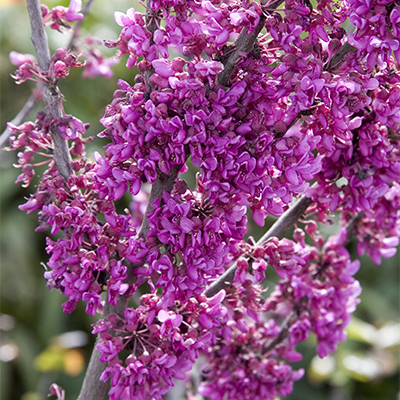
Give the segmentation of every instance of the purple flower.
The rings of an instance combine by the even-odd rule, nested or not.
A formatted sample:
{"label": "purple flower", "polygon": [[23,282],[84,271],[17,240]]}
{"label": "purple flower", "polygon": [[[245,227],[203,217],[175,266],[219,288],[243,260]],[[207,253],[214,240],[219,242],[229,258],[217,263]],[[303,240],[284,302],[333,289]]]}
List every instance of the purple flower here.
{"label": "purple flower", "polygon": [[158,59],[151,62],[155,70],[155,73],[163,77],[167,78],[172,76],[175,74],[174,70],[170,61],[162,59]]}
{"label": "purple flower", "polygon": [[87,313],[93,316],[95,315],[100,304],[102,300],[100,295],[98,294],[87,292],[83,294],[82,299],[82,300],[87,302],[86,310],[86,314]]}
{"label": "purple flower", "polygon": [[101,342],[97,344],[97,349],[101,352],[100,361],[103,362],[107,362],[111,361],[115,358],[116,358],[118,354],[122,349],[123,345],[122,344],[122,339],[121,337],[117,337],[110,340],[108,340],[104,343]]}
{"label": "purple flower", "polygon": [[390,20],[392,24],[392,27],[395,38],[399,39],[400,37],[400,9],[397,7],[393,9],[390,15]]}
{"label": "purple flower", "polygon": [[96,76],[102,76],[106,78],[112,78],[113,74],[111,67],[115,65],[120,61],[116,58],[104,58],[100,52],[93,49],[86,54],[86,61],[82,75],[82,78],[93,78]]}
{"label": "purple flower", "polygon": [[[63,310],[70,313],[81,299],[86,302],[86,311],[93,316],[107,304],[115,306],[121,297],[127,301],[138,289],[143,293],[136,305],[95,323],[101,362],[107,363],[100,380],[109,382],[111,400],[161,400],[177,379],[186,379],[200,353],[206,362],[199,392],[213,400],[223,398],[271,400],[289,394],[304,372],[287,364],[302,359],[296,346],[314,332],[320,357],[330,354],[346,336],[345,330],[358,303],[361,288],[355,277],[361,263],[351,259],[345,246],[350,234],[345,228],[325,241],[316,223],[329,224],[333,210],[339,215],[342,228],[356,213],[361,213],[353,229],[359,254],[365,253],[376,263],[394,254],[399,243],[400,159],[396,134],[400,129],[400,79],[392,54],[400,61],[400,8],[385,0],[349,0],[333,8],[321,4],[317,13],[301,2],[285,1],[283,13],[264,13],[258,2],[181,2],[174,0],[151,0],[144,15],[131,8],[125,13],[115,12],[115,20],[122,30],[117,40],[107,42],[107,47],[116,47],[119,55],[127,54],[127,66],[139,69],[131,84],[121,79],[101,121],[105,129],[99,136],[107,141],[103,156],[96,152],[94,163],[85,157],[85,124],[70,115],[51,116],[51,105],[39,112],[35,122],[10,127],[12,150],[18,150],[19,181],[28,186],[38,165],[46,164],[44,175],[38,182],[37,190],[20,209],[40,214],[38,231],[47,231],[57,239],[47,239],[48,264],[44,275],[50,290],[57,289],[67,297]],[[261,244],[246,236],[248,209],[261,227],[269,214],[280,217],[296,198],[306,195],[312,200],[311,206],[295,217],[306,227],[294,229],[293,240],[272,238]],[[52,87],[74,67],[83,66],[78,57],[62,47],[53,54],[48,71],[42,71],[31,57],[11,52],[10,59],[19,67],[15,75],[18,84],[28,79]],[[81,0],[71,0],[69,7],[41,8],[45,25],[60,30],[80,17]],[[99,74],[109,77],[115,60],[104,59],[89,38],[85,76]],[[59,175],[60,160],[52,141],[55,133],[68,142],[72,157],[68,179]],[[209,299],[207,288],[236,262],[237,268],[232,284]],[[261,20],[270,36],[259,36],[256,45],[242,50],[230,46],[238,36],[257,34]],[[268,266],[274,268],[279,278],[274,289],[266,294],[263,285]],[[133,197],[131,207],[120,214],[121,198]],[[341,26],[349,18],[356,30],[348,35]],[[200,170],[191,183],[185,178],[194,168]],[[343,57],[344,43],[353,45]]]}
{"label": "purple flower", "polygon": [[11,51],[9,55],[9,60],[10,58],[11,63],[18,67],[19,67],[26,63],[30,64],[34,64],[35,62],[35,58],[33,55],[29,54],[22,54],[15,51]]}
{"label": "purple flower", "polygon": [[138,159],[138,166],[141,171],[143,171],[145,176],[149,183],[153,184],[156,180],[157,174],[154,161],[142,159]]}
{"label": "purple flower", "polygon": [[79,13],[82,7],[82,1],[80,0],[71,0],[66,13],[65,14],[65,19],[70,22],[82,19],[83,18],[83,14]]}

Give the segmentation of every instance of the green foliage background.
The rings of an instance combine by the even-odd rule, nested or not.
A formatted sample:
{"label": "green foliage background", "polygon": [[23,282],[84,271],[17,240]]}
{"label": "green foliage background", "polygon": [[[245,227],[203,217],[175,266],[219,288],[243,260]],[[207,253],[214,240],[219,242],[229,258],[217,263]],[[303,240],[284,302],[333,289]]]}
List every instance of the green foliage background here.
{"label": "green foliage background", "polygon": [[[41,262],[46,262],[45,235],[33,232],[37,225],[37,215],[27,215],[18,209],[33,188],[24,189],[14,183],[19,173],[12,165],[16,159],[16,154],[1,151],[0,156],[0,269],[1,275],[0,294],[0,400],[46,400],[50,384],[55,382],[66,390],[66,400],[76,400],[94,341],[90,331],[95,318],[88,316],[81,304],[71,315],[62,313],[61,303],[66,299],[57,292],[50,293],[46,287]],[[362,267],[357,276],[363,286],[362,301],[348,330],[350,340],[341,344],[334,355],[322,360],[315,356],[315,344],[312,337],[300,347],[305,359],[295,366],[306,368],[307,376],[295,384],[294,393],[287,398],[294,400],[394,400],[399,398],[399,359],[400,337],[399,310],[399,275],[400,253],[376,267],[366,256],[361,259]],[[0,43],[1,131],[23,106],[35,85],[29,82],[17,87],[10,75],[16,70],[7,57],[11,50],[29,54],[33,51],[29,38],[29,25],[25,3],[0,3]],[[81,82],[79,69],[73,70],[68,78],[60,84],[60,89],[66,99],[65,111],[92,125],[86,135],[94,136],[102,130],[99,121],[116,88],[116,79],[121,78],[132,83],[136,70],[126,70],[123,59],[114,69],[115,76],[111,79],[98,78]],[[101,39],[117,39],[119,30],[113,19],[114,10],[125,11],[136,4],[126,0],[97,0],[88,19],[84,25],[84,30]],[[70,36],[49,31],[49,40],[52,50],[67,43]],[[105,143],[98,139],[89,151],[90,155]],[[254,227],[251,233],[256,239],[262,235],[263,229]],[[75,332],[75,336],[65,344],[65,332]],[[274,278],[268,270],[268,287],[273,287]],[[327,235],[336,231],[334,226],[324,228]],[[355,243],[350,243],[350,249],[356,258]],[[57,2],[47,1],[49,7],[56,6]],[[38,108],[29,117],[33,120]]]}

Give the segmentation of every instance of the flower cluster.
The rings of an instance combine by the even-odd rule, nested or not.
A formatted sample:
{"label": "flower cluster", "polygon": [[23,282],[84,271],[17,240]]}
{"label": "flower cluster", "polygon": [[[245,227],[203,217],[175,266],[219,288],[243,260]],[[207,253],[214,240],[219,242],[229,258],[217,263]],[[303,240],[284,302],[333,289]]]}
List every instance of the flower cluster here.
{"label": "flower cluster", "polygon": [[[38,211],[41,231],[50,230],[46,249],[50,257],[45,274],[50,289],[58,289],[68,297],[63,309],[70,313],[80,299],[86,302],[89,315],[103,310],[104,316],[94,326],[101,363],[107,363],[101,381],[111,380],[110,400],[159,399],[174,385],[174,379],[185,379],[201,352],[206,361],[199,393],[209,398],[270,399],[289,394],[302,373],[288,364],[302,359],[295,346],[313,332],[317,340],[317,352],[322,358],[334,351],[356,306],[361,289],[354,277],[360,262],[352,261],[345,247],[350,233],[357,235],[359,255],[365,252],[376,262],[393,255],[400,236],[399,216],[400,202],[400,75],[392,51],[399,62],[400,9],[394,1],[325,0],[312,9],[311,2],[285,0],[282,13],[273,12],[282,2],[228,1],[154,0],[146,2],[146,16],[132,9],[115,13],[115,20],[122,28],[119,38],[105,45],[118,48],[118,56],[128,55],[127,66],[139,70],[132,83],[121,80],[101,120],[105,130],[98,136],[110,139],[103,153],[95,152],[93,162],[86,158],[84,134],[88,126],[63,112],[56,118],[47,107],[38,114],[36,122],[10,126],[12,150],[19,150],[20,181],[28,187],[38,166],[49,164],[32,197],[19,208],[29,212]],[[49,71],[41,71],[32,56],[13,53],[9,57],[19,68],[15,76],[18,84],[30,78],[57,91],[57,81],[83,62],[70,52],[59,48],[52,57]],[[289,228],[300,217],[305,224],[304,232],[296,227],[292,240],[273,237],[261,244],[245,238],[249,210],[256,224],[263,226],[268,215],[282,217],[277,226]],[[80,0],[72,0],[68,8],[43,9],[43,18],[54,30],[80,18]],[[89,54],[83,76],[98,74],[109,77],[115,60],[107,60],[93,49],[88,38]],[[68,179],[59,175],[54,135],[65,141],[73,157]],[[207,299],[202,293],[234,264],[237,272],[229,277],[230,287]],[[317,222],[327,223],[333,211],[340,215],[341,232],[325,240],[317,229]],[[106,302],[114,307],[129,299],[140,288],[140,304],[109,315],[100,294],[107,291]],[[300,195],[309,196],[313,204],[304,215],[283,214]],[[266,296],[260,284],[273,269],[279,277],[275,289]],[[118,214],[119,199],[133,197],[129,212]],[[342,25],[349,18],[356,30],[348,35]],[[184,179],[197,168],[196,182]],[[346,225],[358,212],[357,223]],[[306,243],[305,232],[311,237],[312,245]]]}
{"label": "flower cluster", "polygon": [[[304,327],[304,336],[295,342],[284,339],[283,330],[288,327],[281,328],[274,318],[269,319],[265,313],[265,303],[261,295],[262,291],[259,285],[255,285],[248,280],[245,284],[228,292],[226,299],[228,314],[228,319],[221,327],[216,345],[208,348],[202,352],[207,360],[203,370],[204,379],[199,388],[199,393],[213,400],[225,398],[233,398],[242,400],[257,399],[274,399],[277,394],[284,396],[292,392],[294,382],[303,376],[304,370],[294,371],[283,359],[290,361],[298,361],[302,356],[293,349],[298,341],[305,340],[311,327],[306,322],[296,322],[291,328],[291,334],[295,329],[297,334]],[[288,316],[291,317],[290,311],[287,307]]]}
{"label": "flower cluster", "polygon": [[[135,65],[139,57],[143,56],[146,61],[151,63],[160,57],[167,59],[170,53],[169,48],[176,49],[186,56],[200,56],[203,51],[210,55],[220,51],[228,41],[231,34],[237,34],[243,28],[247,29],[247,33],[251,34],[258,25],[261,13],[261,7],[256,1],[245,5],[238,1],[231,1],[229,5],[223,5],[206,1],[199,4],[189,1],[153,1],[149,10],[151,23],[156,24],[157,28],[152,35],[149,31],[142,14],[131,8],[126,13],[116,12],[115,17],[117,24],[123,27],[121,34],[117,42],[108,41],[109,46],[117,46],[122,54],[130,54],[127,63],[128,68]],[[162,27],[152,20],[159,19],[161,11],[166,25]]]}
{"label": "flower cluster", "polygon": [[[301,360],[301,354],[296,351],[296,345],[307,338],[310,332],[314,333],[317,339],[317,352],[321,358],[335,351],[338,342],[345,340],[346,335],[344,329],[350,321],[350,316],[359,302],[357,298],[361,292],[360,284],[353,277],[359,267],[358,260],[352,262],[344,245],[347,240],[347,232],[343,228],[339,235],[330,237],[320,250],[314,246],[306,245],[304,232],[297,228],[296,235],[297,243],[284,238],[281,242],[275,238],[260,244],[251,246],[247,250],[254,259],[252,263],[268,262],[282,278],[266,301],[261,295],[262,289],[254,281],[251,273],[243,276],[227,294],[225,302],[228,310],[228,320],[222,324],[216,345],[205,350],[206,364],[203,372],[206,378],[200,387],[199,392],[212,399],[219,399],[234,396],[241,399],[273,399],[276,394],[284,396],[292,391],[293,381],[300,379],[303,374],[303,370],[295,371],[281,359],[293,362]],[[319,239],[318,233],[314,231],[312,235],[316,243]],[[238,261],[238,269],[245,269]]]}
{"label": "flower cluster", "polygon": [[48,71],[43,71],[35,61],[34,57],[28,54],[24,55],[16,52],[10,52],[10,58],[11,62],[19,67],[14,76],[13,77],[18,85],[28,80],[31,80],[41,84],[50,85],[56,85],[59,78],[64,78],[68,76],[71,68],[80,67],[84,65],[79,59],[79,55],[74,54],[74,53],[63,48],[58,48],[51,58],[49,69]]}
{"label": "flower cluster", "polygon": [[66,28],[70,28],[69,22],[77,21],[83,18],[83,14],[78,12],[82,9],[82,0],[71,0],[68,7],[58,6],[55,7],[50,11],[47,6],[41,4],[41,7],[43,22],[52,29],[59,31],[61,31],[61,27]]}
{"label": "flower cluster", "polygon": [[[337,342],[345,340],[346,335],[344,329],[350,321],[350,317],[359,301],[357,298],[362,291],[358,281],[352,277],[358,271],[360,264],[358,260],[351,261],[349,253],[344,246],[347,240],[347,231],[343,228],[339,234],[330,237],[320,250],[313,246],[306,245],[304,241],[288,245],[287,240],[275,243],[273,247],[280,248],[278,265],[285,267],[287,277],[281,280],[267,301],[265,309],[277,311],[282,307],[292,309],[295,304],[302,323],[307,323],[317,338],[317,352],[320,357],[324,357],[336,350]],[[267,257],[270,261],[271,244],[267,242],[265,243]],[[287,269],[288,262],[281,259],[290,259],[290,274]],[[292,333],[296,336],[296,329],[292,327]],[[297,233],[298,237],[303,238],[304,234]],[[291,339],[297,343],[298,339]],[[278,268],[278,274],[282,275]],[[281,256],[286,253],[286,257]]]}
{"label": "flower cluster", "polygon": [[358,29],[355,33],[348,35],[349,43],[356,47],[359,51],[366,55],[366,65],[370,71],[376,65],[382,69],[386,68],[392,51],[399,63],[400,57],[400,45],[399,41],[400,37],[399,23],[400,19],[400,8],[393,2],[389,0],[383,1],[369,1],[347,0],[346,2],[351,9],[350,18],[351,23]]}
{"label": "flower cluster", "polygon": [[189,190],[182,194],[173,193],[173,197],[165,191],[161,200],[157,199],[152,205],[154,211],[148,215],[150,229],[148,237],[156,236],[158,240],[164,247],[166,251],[146,257],[149,267],[147,273],[157,277],[156,286],[163,287],[165,292],[163,302],[171,306],[175,300],[186,301],[191,297],[201,294],[208,283],[224,271],[224,267],[228,262],[228,253],[231,246],[232,233],[241,229],[247,221],[244,207],[230,208],[228,204],[224,209],[217,210],[197,199]]}
{"label": "flower cluster", "polygon": [[199,388],[199,393],[213,400],[228,398],[234,398],[240,400],[260,399],[273,400],[277,394],[285,396],[292,392],[294,382],[302,378],[304,370],[293,371],[289,365],[274,358],[258,357],[259,346],[252,344],[262,336],[266,337],[266,334],[270,329],[273,337],[273,331],[280,328],[263,325],[258,330],[249,328],[247,333],[241,334],[236,343],[224,346],[213,354],[213,357],[209,359],[204,374],[207,379]]}
{"label": "flower cluster", "polygon": [[[155,295],[148,294],[141,297],[141,303],[136,309],[126,308],[123,317],[111,313],[107,320],[100,320],[95,324],[93,333],[99,333],[99,341],[96,348],[101,352],[100,360],[109,364],[101,376],[101,380],[105,381],[110,378],[111,386],[108,397],[112,400],[124,399],[129,400],[139,399],[144,400],[152,399],[161,400],[163,395],[174,385],[173,379],[184,379],[198,357],[199,350],[206,347],[215,342],[215,330],[225,318],[226,308],[220,304],[226,294],[222,292],[210,299],[202,297],[192,299],[186,303],[176,303],[174,310],[168,310],[159,307],[160,299]],[[129,356],[123,355],[124,361],[120,359],[119,353],[126,351]]]}
{"label": "flower cluster", "polygon": [[[117,296],[128,291],[128,285],[123,282],[127,277],[127,269],[120,260],[112,259],[118,245],[136,234],[130,215],[117,215],[113,204],[98,200],[92,192],[92,186],[90,178],[94,165],[84,158],[74,162],[73,167],[78,174],[85,166],[86,174],[71,175],[67,183],[59,174],[52,156],[42,153],[51,147],[50,131],[42,126],[39,119],[36,124],[26,123],[19,127],[9,126],[13,134],[20,134],[11,140],[11,149],[23,147],[24,151],[19,154],[20,166],[23,172],[16,181],[23,181],[27,187],[34,175],[34,167],[47,163],[48,167],[43,176],[34,195],[24,204],[19,207],[28,213],[38,211],[40,224],[37,230],[42,231],[49,229],[52,236],[62,231],[63,236],[55,241],[48,237],[46,250],[51,256],[47,265],[49,269],[44,273],[50,290],[56,288],[69,298],[63,306],[65,312],[71,312],[78,301],[82,299],[87,302],[87,312],[94,316],[102,301],[100,295],[106,286],[108,290],[108,301],[112,304],[116,304]],[[84,145],[81,132],[77,131],[72,135],[73,125],[58,125],[59,132],[64,128],[68,138],[74,140],[75,153],[83,156]],[[47,161],[33,163],[35,156],[47,157]],[[102,212],[106,221],[102,222],[95,216]],[[73,124],[76,119],[66,116],[64,120],[68,120]]]}
{"label": "flower cluster", "polygon": [[355,234],[357,238],[357,249],[358,255],[362,256],[366,252],[375,264],[381,264],[381,258],[388,258],[393,257],[396,253],[396,248],[399,244],[400,230],[400,185],[395,181],[392,187],[385,193],[384,198],[371,209],[365,212],[359,224],[357,225]]}
{"label": "flower cluster", "polygon": [[[215,86],[215,76],[222,70],[220,62],[201,61],[188,63],[180,58],[172,61],[158,60],[152,62],[155,71],[150,80],[156,87],[146,101],[146,82],[139,78],[133,88],[125,82],[119,81],[120,90],[115,93],[114,100],[107,110],[102,122],[106,129],[102,134],[113,141],[107,146],[105,156],[95,155],[101,167],[98,173],[99,187],[103,197],[112,200],[118,199],[128,189],[134,195],[140,190],[142,181],[155,182],[159,173],[169,174],[175,168],[185,168],[188,148],[193,165],[201,169],[200,181],[213,206],[222,206],[234,197],[239,205],[250,201],[256,222],[262,225],[266,214],[280,215],[296,194],[305,192],[309,186],[308,181],[314,178],[321,168],[321,159],[313,154],[319,140],[310,130],[304,130],[298,125],[292,126],[280,140],[274,140],[274,128],[286,129],[274,120],[270,130],[265,130],[264,100],[254,94],[261,89],[244,81],[236,82],[227,91],[221,88],[213,92],[207,97],[207,86]],[[245,111],[258,107],[258,112]],[[268,70],[259,79],[265,80]]]}
{"label": "flower cluster", "polygon": [[[35,174],[35,168],[54,161],[54,157],[50,153],[54,150],[51,136],[51,132],[55,132],[65,139],[69,139],[73,140],[73,145],[71,151],[74,155],[79,155],[83,154],[84,148],[84,143],[88,141],[81,137],[86,131],[89,126],[78,119],[70,115],[65,115],[61,118],[48,118],[46,111],[43,110],[37,114],[37,119],[35,123],[27,122],[17,127],[11,123],[7,123],[11,134],[10,141],[10,150],[24,149],[17,154],[19,159],[16,167],[22,169],[22,174],[18,177],[17,182],[24,182],[25,187],[29,186],[31,180]],[[40,209],[43,203],[37,204],[32,210],[32,204],[29,203],[29,213]],[[57,177],[57,170],[50,168],[49,175],[60,180],[60,176]],[[41,157],[42,161],[35,162],[35,156]],[[79,163],[75,166],[80,169]],[[87,169],[91,169],[90,164]],[[62,181],[57,184],[62,185]]]}

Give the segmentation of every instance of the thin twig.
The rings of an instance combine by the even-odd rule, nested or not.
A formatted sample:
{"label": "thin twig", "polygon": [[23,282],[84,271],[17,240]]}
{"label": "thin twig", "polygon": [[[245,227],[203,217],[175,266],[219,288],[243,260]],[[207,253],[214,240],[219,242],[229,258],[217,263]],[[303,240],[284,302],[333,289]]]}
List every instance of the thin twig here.
{"label": "thin twig", "polygon": [[182,165],[175,165],[170,174],[168,176],[160,171],[158,173],[156,181],[152,186],[145,215],[140,229],[138,235],[141,238],[145,238],[149,230],[149,226],[147,214],[153,211],[152,204],[157,198],[161,198],[164,190],[170,193],[175,183],[179,171],[182,167]]}
{"label": "thin twig", "polygon": [[353,217],[349,220],[345,226],[345,227],[347,234],[347,241],[349,241],[355,230],[358,224],[364,216],[364,212],[360,212],[360,213],[353,215]]}
{"label": "thin twig", "polygon": [[[47,37],[42,19],[39,0],[27,0],[28,11],[31,27],[31,38],[35,51],[38,64],[43,71],[48,71],[50,66],[50,54]],[[52,136],[54,147],[54,159],[60,174],[66,181],[71,173],[70,163],[71,159],[66,140],[62,139],[54,127],[52,130]],[[62,98],[57,89],[43,85],[44,99],[46,106],[51,105],[48,117],[51,119],[63,117]]]}
{"label": "thin twig", "polygon": [[[265,13],[275,9],[281,4],[282,4],[284,0],[277,0],[268,5],[268,9],[264,9],[264,13],[260,17],[259,23],[252,33],[249,35],[246,28],[242,29],[234,44],[234,50],[230,51],[228,56],[223,61],[224,66],[224,70],[218,75],[218,83],[223,86],[229,86],[229,82],[232,75],[236,67],[236,63],[240,56],[244,53],[250,53],[253,51],[258,35],[264,27],[266,19]],[[265,0],[261,3],[265,4]]]}
{"label": "thin twig", "polygon": [[75,47],[75,42],[79,35],[80,31],[81,28],[85,20],[94,1],[95,0],[87,0],[84,4],[83,8],[81,13],[83,14],[83,18],[82,18],[76,22],[72,30],[72,35],[69,44],[67,48],[69,50],[73,50]]}
{"label": "thin twig", "polygon": [[[39,101],[36,95],[32,93],[26,103],[16,116],[11,122],[13,125],[18,126],[22,124],[30,113],[35,107]],[[83,18],[77,22],[74,26],[72,35],[71,39],[67,48],[71,49],[75,48],[74,43],[78,36],[83,23],[86,18],[90,8],[94,0],[89,0],[85,2],[82,12]],[[2,150],[11,134],[11,133],[7,126],[0,136],[0,151]]]}
{"label": "thin twig", "polygon": [[290,321],[295,314],[295,310],[293,308],[285,318],[281,324],[280,327],[279,333],[277,337],[269,342],[263,350],[262,353],[264,355],[268,353],[270,351],[275,348],[276,345],[282,342],[287,335],[288,331],[288,326],[290,322]]}
{"label": "thin twig", "polygon": [[335,52],[328,63],[324,65],[324,70],[329,71],[333,71],[337,69],[342,65],[345,60],[346,55],[349,53],[354,53],[358,50],[347,42],[345,42],[339,49],[339,50]]}
{"label": "thin twig", "polygon": [[[260,245],[271,237],[275,237],[282,238],[286,231],[294,225],[294,224],[306,210],[313,200],[303,195],[295,204],[284,213],[281,216],[275,223],[259,240],[256,245]],[[221,290],[229,286],[233,282],[238,263],[234,263],[230,268],[206,289],[203,294],[208,297],[212,297]]]}
{"label": "thin twig", "polygon": [[[154,33],[158,28],[156,19],[159,18],[159,11],[154,12],[151,8],[151,0],[146,0],[146,4],[147,12],[151,14],[146,14],[145,20],[147,29],[152,35],[150,39],[150,46],[154,44]],[[149,95],[152,89],[150,80],[151,76],[155,73],[154,67],[152,67],[144,72],[144,76],[148,93]]]}
{"label": "thin twig", "polygon": [[[33,92],[23,107],[16,116],[11,122],[12,125],[18,126],[22,124],[33,109],[34,109],[38,102],[38,98],[37,97]],[[11,133],[7,126],[6,128],[2,133],[0,137],[0,151],[6,144],[8,139],[11,134]]]}

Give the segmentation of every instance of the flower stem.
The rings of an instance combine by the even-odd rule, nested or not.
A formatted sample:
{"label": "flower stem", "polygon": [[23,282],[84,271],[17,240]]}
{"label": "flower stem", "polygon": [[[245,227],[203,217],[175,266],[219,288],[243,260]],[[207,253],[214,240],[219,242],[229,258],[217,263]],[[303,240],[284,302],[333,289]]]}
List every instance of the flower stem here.
{"label": "flower stem", "polygon": [[[31,27],[31,38],[35,51],[37,60],[40,67],[44,72],[47,72],[50,66],[50,54],[47,36],[43,24],[39,1],[37,0],[27,0],[28,11]],[[61,138],[61,136],[56,132],[54,127],[52,130],[52,136],[54,147],[54,159],[60,174],[66,181],[71,173],[71,169],[70,165],[71,159],[68,147],[67,141]],[[62,97],[60,93],[54,88],[44,85],[43,89],[44,93],[44,99],[46,106],[53,103],[56,104],[49,113],[50,119],[55,118],[62,118],[64,113],[62,108],[61,101]]]}

